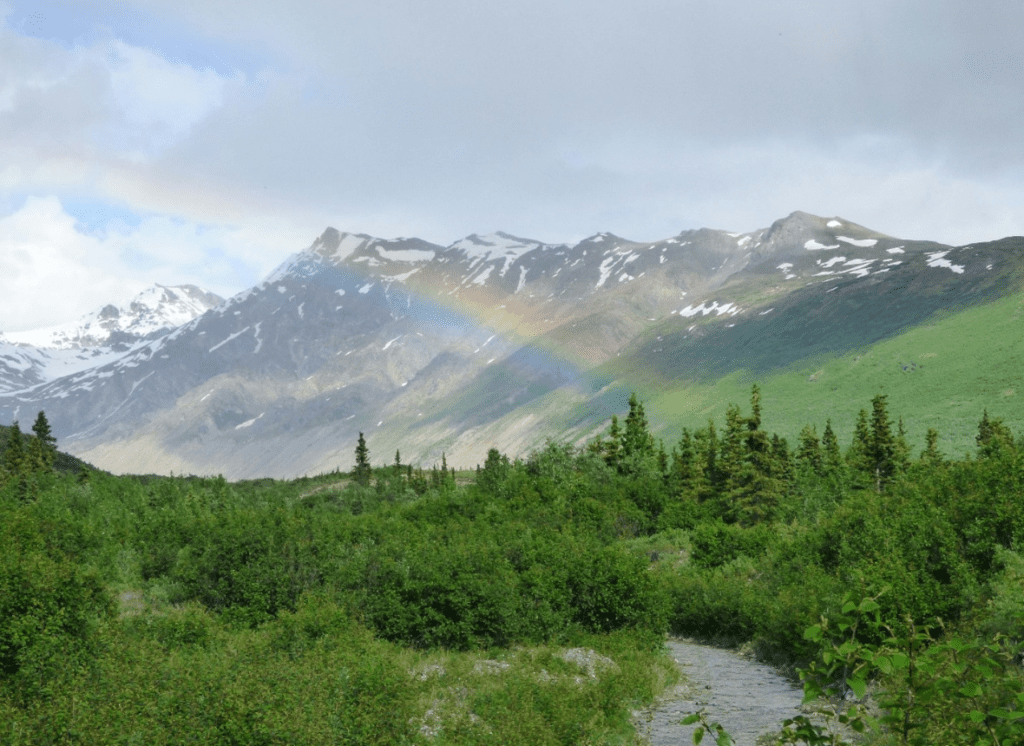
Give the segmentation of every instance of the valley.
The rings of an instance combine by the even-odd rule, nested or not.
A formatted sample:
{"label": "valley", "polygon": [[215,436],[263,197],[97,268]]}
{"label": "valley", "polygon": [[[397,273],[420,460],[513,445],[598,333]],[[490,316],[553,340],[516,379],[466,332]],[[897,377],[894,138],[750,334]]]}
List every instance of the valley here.
{"label": "valley", "polygon": [[[0,418],[9,422],[44,408],[64,448],[112,472],[222,474],[232,479],[265,476],[291,477],[348,467],[347,445],[362,431],[381,453],[401,449],[407,462],[429,466],[442,458],[467,468],[482,462],[491,446],[521,457],[550,439],[581,443],[624,407],[631,390],[658,404],[654,432],[671,443],[682,426],[697,426],[756,381],[781,402],[771,426],[792,440],[808,418],[849,426],[863,397],[882,392],[915,411],[907,432],[917,444],[930,426],[940,431],[942,451],[952,456],[969,447],[974,415],[981,408],[1012,421],[1022,415],[1014,371],[1020,361],[1019,300],[1024,260],[1021,238],[959,247],[888,237],[840,218],[823,218],[797,212],[762,230],[741,234],[700,228],[655,243],[637,243],[602,232],[573,245],[550,245],[501,233],[470,236],[445,248],[417,239],[380,239],[328,229],[307,250],[294,254],[258,285],[223,301],[198,289],[176,291],[189,301],[168,314],[101,311],[76,326],[12,336],[0,345]],[[947,354],[961,343],[970,346],[970,355]],[[143,312],[154,303],[141,297],[135,305]]]}

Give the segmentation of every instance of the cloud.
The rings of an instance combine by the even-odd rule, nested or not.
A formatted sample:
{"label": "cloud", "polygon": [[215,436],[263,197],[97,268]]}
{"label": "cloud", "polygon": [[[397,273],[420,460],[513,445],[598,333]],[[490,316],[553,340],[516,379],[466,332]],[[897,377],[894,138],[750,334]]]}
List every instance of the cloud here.
{"label": "cloud", "polygon": [[155,282],[163,284],[195,283],[222,295],[230,295],[258,281],[290,253],[311,243],[313,237],[280,222],[266,221],[241,228],[229,226],[206,226],[163,215],[145,216],[135,227],[116,221],[105,230],[88,231],[65,211],[58,198],[51,197],[29,197],[20,209],[0,219],[0,297],[6,299],[0,308],[0,331],[21,331],[70,321],[107,303],[122,303]]}
{"label": "cloud", "polygon": [[[25,36],[13,15],[0,30],[0,210],[35,194],[112,203],[140,216],[140,224],[79,233],[116,257],[103,267],[148,282],[196,281],[220,292],[239,290],[330,226],[387,237],[411,235],[446,244],[472,232],[502,230],[550,241],[571,241],[604,229],[645,241],[704,226],[750,231],[798,209],[844,217],[888,233],[959,243],[1024,232],[1024,141],[1018,136],[1024,101],[1019,93],[1024,67],[1016,34],[1024,20],[1021,3],[999,2],[967,7],[949,0],[837,3],[788,0],[767,4],[722,0],[561,1],[415,0],[286,3],[281,0],[79,0],[83,15],[61,42]],[[234,73],[231,60],[259,60]],[[205,68],[202,59],[229,61]]]}
{"label": "cloud", "polygon": [[79,158],[148,161],[188,135],[194,126],[223,104],[228,89],[244,85],[243,75],[223,76],[211,70],[197,70],[184,64],[170,62],[151,51],[125,43],[107,34],[68,49],[55,42],[27,37],[0,26],[0,152],[8,162],[65,160]]}

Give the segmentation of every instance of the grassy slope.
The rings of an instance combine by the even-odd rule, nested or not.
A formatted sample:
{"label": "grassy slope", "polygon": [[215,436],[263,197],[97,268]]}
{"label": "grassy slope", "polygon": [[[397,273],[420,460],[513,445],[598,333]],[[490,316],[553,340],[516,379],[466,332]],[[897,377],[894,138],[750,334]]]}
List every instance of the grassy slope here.
{"label": "grassy slope", "polygon": [[750,385],[756,381],[762,389],[765,428],[787,437],[792,444],[803,424],[816,424],[820,435],[826,418],[830,418],[843,446],[849,442],[858,409],[870,409],[870,399],[877,394],[888,395],[892,416],[904,416],[909,441],[915,453],[923,446],[926,429],[933,426],[940,434],[940,449],[952,456],[973,449],[977,423],[986,407],[991,415],[1003,418],[1017,432],[1024,424],[1024,292],[987,304],[934,319],[882,342],[840,355],[805,359],[781,371],[756,377],[745,371],[738,371],[712,382],[650,388],[643,392],[654,423],[668,442],[676,439],[681,427],[701,427],[712,416],[719,424],[728,403],[748,404]]}

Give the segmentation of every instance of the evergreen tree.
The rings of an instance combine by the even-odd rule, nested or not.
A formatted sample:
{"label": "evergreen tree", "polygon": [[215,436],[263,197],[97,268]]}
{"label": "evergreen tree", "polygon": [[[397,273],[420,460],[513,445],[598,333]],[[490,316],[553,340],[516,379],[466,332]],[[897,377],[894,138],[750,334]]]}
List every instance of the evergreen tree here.
{"label": "evergreen tree", "polygon": [[786,438],[773,434],[772,439],[772,474],[778,481],[780,490],[792,484],[794,467],[793,458]]}
{"label": "evergreen tree", "polygon": [[943,463],[943,459],[937,445],[939,437],[938,431],[933,428],[928,428],[926,435],[926,448],[921,454],[921,460],[932,465],[939,465]]}
{"label": "evergreen tree", "polygon": [[800,431],[796,456],[798,464],[802,467],[807,468],[820,475],[823,471],[823,458],[821,445],[815,427],[811,425],[807,425]]}
{"label": "evergreen tree", "polygon": [[853,439],[850,446],[845,455],[845,460],[851,480],[851,484],[857,488],[862,489],[868,486],[869,475],[873,478],[873,465],[869,454],[871,437],[871,433],[868,421],[868,415],[866,409],[860,409],[855,426]]}
{"label": "evergreen tree", "polygon": [[27,459],[29,470],[41,473],[51,472],[56,458],[56,439],[52,435],[49,424],[43,411],[40,411],[32,428],[35,437],[29,444]]}
{"label": "evergreen tree", "polygon": [[770,478],[777,469],[773,463],[773,443],[766,432],[761,429],[761,417],[760,394],[759,387],[755,383],[752,388],[751,401],[752,414],[747,420],[747,434],[745,441],[747,452],[747,459],[757,474],[762,478]]}
{"label": "evergreen tree", "polygon": [[24,500],[28,498],[29,492],[28,475],[29,469],[21,430],[18,422],[14,421],[8,431],[8,437],[3,462],[3,469],[6,479],[15,482],[15,491],[18,497]]}
{"label": "evergreen tree", "polygon": [[25,455],[23,438],[18,421],[14,421],[8,431],[8,437],[3,462],[4,470],[8,475],[14,477],[19,476],[25,471]]}
{"label": "evergreen tree", "polygon": [[354,471],[354,477],[356,482],[362,486],[369,486],[371,477],[371,469],[369,457],[369,451],[365,441],[364,434],[360,431],[357,445],[355,452],[356,463]]}
{"label": "evergreen tree", "polygon": [[673,494],[678,495],[697,490],[700,471],[696,446],[693,436],[688,429],[684,428],[678,445],[672,449],[671,469],[672,477],[670,482]]}
{"label": "evergreen tree", "polygon": [[759,388],[757,384],[753,384],[751,395],[751,416],[748,420],[748,428],[752,431],[756,431],[760,430],[761,422],[761,404],[760,406],[761,397]]}
{"label": "evergreen tree", "polygon": [[726,415],[725,430],[721,438],[718,462],[718,485],[720,490],[728,492],[735,488],[740,478],[744,462],[744,434],[746,430],[746,424],[737,405],[732,404],[727,407]]}
{"label": "evergreen tree", "polygon": [[876,395],[872,400],[872,411],[868,445],[866,452],[866,462],[874,481],[876,491],[880,493],[885,485],[893,476],[896,472],[898,467],[898,444],[893,435],[891,424],[887,410],[886,395]]}
{"label": "evergreen tree", "polygon": [[703,442],[704,449],[698,449],[703,455],[703,466],[702,470],[709,493],[713,493],[723,481],[720,472],[720,461],[718,451],[718,439],[713,420],[709,419],[708,425],[705,430],[697,432]]}
{"label": "evergreen tree", "polygon": [[895,440],[894,457],[894,465],[896,472],[902,473],[906,471],[910,461],[910,448],[906,440],[906,429],[901,415],[898,419],[897,435]]}
{"label": "evergreen tree", "polygon": [[629,410],[625,422],[625,431],[622,437],[622,459],[633,460],[645,458],[654,454],[654,439],[648,428],[648,423],[643,405],[637,398],[636,394],[632,393],[629,400]]}
{"label": "evergreen tree", "polygon": [[773,514],[781,496],[783,483],[789,479],[788,449],[776,435],[773,440],[761,427],[760,391],[755,383],[751,393],[751,416],[744,420],[740,418],[738,408],[732,406],[727,414],[726,442],[723,446],[723,452],[732,448],[731,433],[739,424],[745,425],[746,434],[743,438],[738,467],[729,481],[731,492],[730,501],[731,519],[749,525],[766,520]]}
{"label": "evergreen tree", "polygon": [[979,423],[976,439],[979,458],[993,458],[1004,452],[1009,452],[1015,449],[1014,439],[1011,431],[1003,422],[1001,418],[989,418],[985,408],[982,419]]}
{"label": "evergreen tree", "polygon": [[822,457],[823,467],[826,474],[838,475],[842,470],[843,466],[843,460],[837,438],[832,428],[830,419],[827,419],[825,427],[822,436]]}

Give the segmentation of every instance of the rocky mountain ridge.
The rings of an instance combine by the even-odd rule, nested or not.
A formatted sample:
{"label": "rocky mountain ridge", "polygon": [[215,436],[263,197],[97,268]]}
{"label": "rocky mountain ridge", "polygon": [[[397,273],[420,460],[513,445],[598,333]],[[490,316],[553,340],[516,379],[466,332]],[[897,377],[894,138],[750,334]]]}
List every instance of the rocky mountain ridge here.
{"label": "rocky mountain ridge", "polygon": [[[511,454],[523,453],[549,437],[585,437],[616,404],[607,398],[610,385],[657,364],[665,341],[687,339],[739,325],[761,324],[758,334],[770,333],[773,309],[788,297],[822,297],[842,286],[841,294],[866,293],[890,275],[927,284],[1001,272],[999,253],[895,239],[839,218],[822,218],[798,212],[756,232],[738,233],[705,229],[686,231],[663,241],[640,243],[601,232],[574,245],[548,244],[503,233],[471,236],[444,247],[416,239],[382,239],[328,229],[306,250],[293,255],[258,285],[216,305],[169,332],[160,333],[94,365],[0,394],[0,421],[25,419],[44,408],[64,449],[113,471],[223,473],[228,477],[289,476],[349,467],[357,433],[366,432],[373,453],[389,455],[400,446],[405,462],[429,465],[445,451],[450,463],[471,465],[493,445]],[[612,377],[607,371],[616,360],[634,361]]]}

